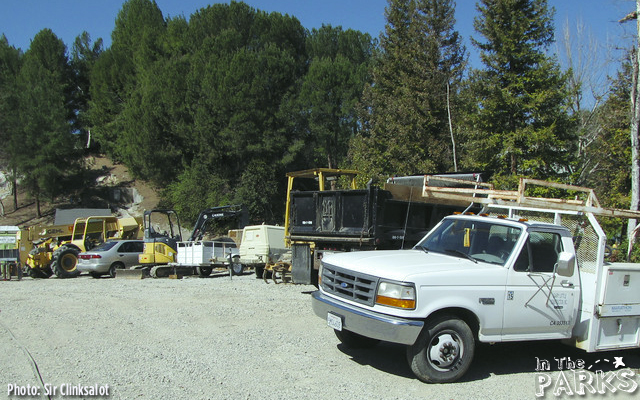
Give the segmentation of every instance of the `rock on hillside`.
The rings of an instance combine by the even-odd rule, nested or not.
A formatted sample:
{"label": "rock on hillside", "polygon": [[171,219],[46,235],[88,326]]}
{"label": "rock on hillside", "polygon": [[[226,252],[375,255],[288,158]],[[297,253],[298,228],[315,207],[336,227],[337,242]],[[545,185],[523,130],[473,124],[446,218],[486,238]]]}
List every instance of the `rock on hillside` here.
{"label": "rock on hillside", "polygon": [[0,169],[0,213],[4,207],[4,215],[0,215],[0,225],[9,225],[28,226],[38,224],[52,224],[55,216],[55,209],[82,208],[109,208],[118,216],[141,216],[144,210],[157,207],[158,196],[154,189],[146,182],[132,179],[126,167],[120,164],[114,164],[107,158],[95,156],[89,156],[84,160],[89,170],[89,175],[95,185],[86,185],[79,196],[72,196],[56,199],[53,203],[42,201],[41,206],[42,217],[38,219],[35,200],[31,197],[18,185],[18,209],[13,208],[13,197],[10,192],[10,183],[4,173]]}

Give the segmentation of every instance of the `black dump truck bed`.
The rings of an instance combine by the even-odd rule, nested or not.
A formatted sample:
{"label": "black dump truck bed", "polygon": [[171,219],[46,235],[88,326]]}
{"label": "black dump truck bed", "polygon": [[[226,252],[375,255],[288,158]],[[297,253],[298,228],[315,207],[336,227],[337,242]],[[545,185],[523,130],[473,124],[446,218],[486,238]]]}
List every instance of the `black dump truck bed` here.
{"label": "black dump truck bed", "polygon": [[394,199],[391,192],[377,187],[371,187],[367,189],[324,191],[291,192],[291,202],[289,234],[292,241],[304,241],[313,242],[317,245],[332,243],[338,249],[358,247],[365,249],[388,249],[409,248],[416,244],[427,232],[445,216],[457,211],[464,211],[460,207],[399,200]]}
{"label": "black dump truck bed", "polygon": [[[332,252],[384,249],[394,249],[411,248],[434,226],[444,217],[453,213],[465,211],[465,207],[430,201],[422,196],[422,188],[425,176],[393,178],[382,188],[371,185],[363,189],[305,191],[291,191],[289,200],[288,231],[288,239],[291,244],[292,256],[292,276],[294,283],[313,284],[317,283],[317,272],[323,255]],[[457,187],[472,187],[481,180],[478,174],[458,174],[453,178],[470,181]],[[434,186],[449,185],[445,182],[438,182],[436,176]]]}

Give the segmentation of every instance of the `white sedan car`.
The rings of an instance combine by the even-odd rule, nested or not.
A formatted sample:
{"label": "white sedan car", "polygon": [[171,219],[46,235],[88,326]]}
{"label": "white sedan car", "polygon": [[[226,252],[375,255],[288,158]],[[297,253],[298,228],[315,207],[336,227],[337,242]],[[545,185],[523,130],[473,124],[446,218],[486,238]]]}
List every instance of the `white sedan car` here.
{"label": "white sedan car", "polygon": [[87,252],[83,252],[78,255],[78,262],[77,267],[80,272],[87,272],[95,278],[105,275],[109,275],[111,277],[115,277],[117,269],[121,269],[138,264],[138,256],[143,252],[143,240],[112,240],[103,243]]}

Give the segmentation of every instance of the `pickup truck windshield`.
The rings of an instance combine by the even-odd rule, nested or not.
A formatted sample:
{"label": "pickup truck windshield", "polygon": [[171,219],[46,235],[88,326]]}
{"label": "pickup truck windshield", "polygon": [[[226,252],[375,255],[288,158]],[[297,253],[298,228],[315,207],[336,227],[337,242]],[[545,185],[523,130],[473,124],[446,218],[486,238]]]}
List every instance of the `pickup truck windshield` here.
{"label": "pickup truck windshield", "polygon": [[520,228],[503,225],[488,221],[478,221],[455,219],[445,219],[442,224],[415,246],[416,249],[446,254],[458,257],[465,257],[475,261],[504,265],[513,250],[515,244],[522,232]]}

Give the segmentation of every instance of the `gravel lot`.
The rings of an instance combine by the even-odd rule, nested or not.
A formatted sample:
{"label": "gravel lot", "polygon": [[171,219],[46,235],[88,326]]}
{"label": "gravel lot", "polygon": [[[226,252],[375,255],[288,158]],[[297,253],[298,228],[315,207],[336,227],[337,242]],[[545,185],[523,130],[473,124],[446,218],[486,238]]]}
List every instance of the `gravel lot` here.
{"label": "gravel lot", "polygon": [[[33,357],[44,383],[58,388],[57,399],[63,386],[109,386],[110,399],[503,399],[536,398],[536,357],[554,362],[552,358],[584,359],[587,365],[606,358],[613,360],[613,354],[591,355],[557,343],[510,344],[478,347],[473,365],[461,383],[429,386],[415,379],[406,363],[404,346],[384,343],[372,350],[352,350],[344,348],[324,322],[312,313],[309,296],[315,287],[287,284],[266,284],[250,273],[231,279],[226,274],[205,278],[189,277],[182,279],[94,279],[87,276],[67,280],[55,279],[0,282],[0,396],[7,396],[10,385],[43,387],[27,354]],[[636,375],[632,378],[639,383],[640,354],[636,351],[618,354]],[[613,398],[637,397],[638,389],[631,395],[618,391]],[[556,398],[549,387],[544,398]],[[551,376],[558,377],[558,368],[553,366]],[[590,398],[610,397],[608,392]],[[582,398],[586,396],[563,396],[567,398]]]}

